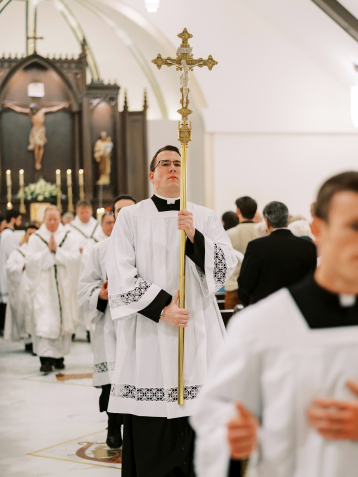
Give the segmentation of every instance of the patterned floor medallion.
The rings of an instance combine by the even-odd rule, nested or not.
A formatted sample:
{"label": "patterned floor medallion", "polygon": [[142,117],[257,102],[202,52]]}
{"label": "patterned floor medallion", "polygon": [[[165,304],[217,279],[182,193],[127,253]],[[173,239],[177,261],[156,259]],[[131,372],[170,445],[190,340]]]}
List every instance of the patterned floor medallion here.
{"label": "patterned floor medallion", "polygon": [[84,464],[113,468],[119,470],[121,469],[122,455],[121,449],[110,449],[105,443],[107,434],[107,430],[81,437],[37,451],[32,452],[26,455],[66,461]]}

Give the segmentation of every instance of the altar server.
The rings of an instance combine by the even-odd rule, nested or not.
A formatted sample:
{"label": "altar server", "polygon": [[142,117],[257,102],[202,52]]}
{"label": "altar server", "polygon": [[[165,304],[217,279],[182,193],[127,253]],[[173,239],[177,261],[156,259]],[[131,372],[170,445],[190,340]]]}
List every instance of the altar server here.
{"label": "altar server", "polygon": [[[107,445],[112,448],[118,448],[122,446],[121,426],[123,422],[123,414],[111,413],[107,411],[111,385],[113,381],[113,375],[116,352],[116,329],[115,324],[111,317],[110,310],[108,306],[108,284],[106,268],[106,258],[109,242],[108,238],[96,244],[92,249],[80,279],[78,290],[79,303],[94,327],[93,340],[94,361],[93,380],[93,386],[102,388],[100,399],[100,412],[108,412],[108,420]],[[135,204],[135,200],[131,198],[122,199],[120,195],[114,200],[113,209],[117,216],[121,208]],[[106,229],[110,236],[111,231],[107,227]],[[106,217],[110,217],[108,212]]]}
{"label": "altar server", "polygon": [[[99,241],[107,239],[111,234],[115,222],[114,215],[112,211],[106,212],[102,215],[100,227],[103,233],[102,236],[98,236]],[[88,240],[84,247],[81,258],[81,263],[82,267],[80,275],[82,275],[84,269],[93,249],[97,242],[93,240]]]}
{"label": "altar server", "polygon": [[73,232],[74,235],[77,239],[81,252],[88,241],[92,241],[96,243],[106,238],[106,237],[97,220],[93,216],[93,210],[91,202],[86,199],[78,201],[76,205],[76,216],[74,220],[65,225],[65,230]]}
{"label": "altar server", "polygon": [[251,438],[243,428],[236,440],[228,437],[228,424],[231,430],[236,413],[235,403],[246,413],[244,406],[261,421],[261,428],[257,472],[257,477],[356,477],[358,465],[358,412],[357,387],[351,380],[358,381],[358,172],[346,172],[333,177],[324,184],[318,193],[314,233],[322,261],[315,273],[297,284],[279,291],[231,319],[227,339],[217,356],[209,379],[200,396],[197,413],[191,420],[197,435],[196,452],[196,477],[224,477],[228,475],[230,455],[234,456],[238,444],[249,454]]}
{"label": "altar server", "polygon": [[[223,341],[225,331],[214,293],[221,288],[238,263],[231,244],[221,223],[212,210],[190,203],[187,210],[179,211],[181,157],[176,147],[166,146],[158,151],[151,161],[149,177],[154,187],[154,196],[120,212],[111,237],[107,257],[109,300],[112,318],[118,320],[116,363],[109,405],[109,412],[124,413],[123,477],[142,476],[193,475],[192,454],[194,436],[187,419],[194,411],[199,392],[207,377],[207,372],[217,348]],[[177,306],[179,282],[179,229],[185,230],[187,236],[186,255],[186,310]],[[185,327],[185,403],[182,407],[177,404],[178,384],[178,327]]]}
{"label": "altar server", "polygon": [[28,244],[26,260],[29,300],[32,305],[31,318],[33,326],[34,352],[40,357],[41,365],[40,372],[50,372],[53,368],[64,369],[64,355],[68,354],[70,350],[71,336],[75,331],[77,320],[77,287],[72,274],[72,270],[77,268],[80,257],[77,240],[71,232],[65,230],[61,222],[60,214],[55,206],[49,206],[45,212],[44,223],[36,233],[31,236]]}
{"label": "altar server", "polygon": [[6,218],[6,225],[0,236],[0,313],[0,335],[3,336],[5,321],[6,309],[6,305],[8,301],[8,293],[6,271],[6,263],[10,255],[19,245],[19,237],[14,234],[15,226],[20,226],[22,221],[22,217],[19,211],[15,209],[6,210],[5,220]]}
{"label": "altar server", "polygon": [[28,310],[29,306],[26,290],[27,275],[26,270],[26,259],[29,237],[39,229],[34,225],[30,224],[26,229],[25,235],[20,246],[11,253],[6,264],[6,268],[8,291],[8,304],[6,310],[5,331],[4,336],[6,340],[17,341],[24,338],[25,344],[30,345],[31,341],[30,337],[31,333]]}

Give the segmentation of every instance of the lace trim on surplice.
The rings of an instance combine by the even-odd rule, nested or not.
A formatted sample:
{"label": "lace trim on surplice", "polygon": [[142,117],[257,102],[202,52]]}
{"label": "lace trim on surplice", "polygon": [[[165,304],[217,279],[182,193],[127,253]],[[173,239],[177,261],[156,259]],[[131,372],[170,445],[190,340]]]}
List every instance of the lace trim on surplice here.
{"label": "lace trim on surplice", "polygon": [[[124,384],[112,384],[110,396],[113,397],[131,399],[138,401],[153,401],[172,402],[176,402],[178,398],[178,388],[176,387],[166,389],[164,388],[138,388],[134,385]],[[184,386],[184,400],[192,400],[197,398],[202,385]]]}
{"label": "lace trim on surplice", "polygon": [[144,279],[140,278],[137,283],[134,289],[126,293],[121,294],[109,295],[109,304],[111,309],[118,308],[124,306],[129,305],[134,302],[138,302],[148,290],[152,284]]}

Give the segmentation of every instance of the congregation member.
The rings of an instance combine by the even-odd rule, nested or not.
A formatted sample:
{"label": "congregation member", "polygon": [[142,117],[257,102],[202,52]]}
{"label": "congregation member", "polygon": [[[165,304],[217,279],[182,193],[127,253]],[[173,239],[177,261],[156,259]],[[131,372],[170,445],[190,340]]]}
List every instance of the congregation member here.
{"label": "congregation member", "polygon": [[15,227],[19,227],[22,222],[22,216],[19,211],[15,209],[11,209],[6,211],[5,219],[6,223],[5,227],[0,236],[0,336],[3,336],[5,323],[6,307],[8,300],[8,292],[6,270],[6,263],[11,253],[18,247],[20,240],[15,234]]}
{"label": "congregation member", "polygon": [[75,218],[74,214],[71,212],[67,212],[63,214],[62,219],[62,223],[64,226],[69,223],[71,223]]}
{"label": "congregation member", "polygon": [[[234,249],[244,255],[246,251],[248,243],[252,240],[256,238],[255,224],[254,220],[257,210],[257,204],[255,200],[250,197],[247,196],[236,199],[237,215],[239,220],[239,224],[228,231],[228,235]],[[241,269],[242,260],[239,260],[236,268],[233,274],[230,276],[225,285],[225,309],[234,309],[235,306],[242,303],[238,296],[238,284],[237,280]]]}
{"label": "congregation member", "polygon": [[[102,388],[99,404],[100,412],[107,412],[108,416],[108,429],[106,443],[111,448],[120,448],[122,444],[121,426],[123,422],[122,414],[108,412],[108,405],[116,355],[116,325],[111,316],[108,304],[108,284],[106,266],[106,258],[109,242],[108,238],[95,245],[92,249],[79,282],[78,295],[80,306],[83,306],[89,320],[95,327],[93,335],[94,368],[93,375],[93,386]],[[123,207],[134,205],[136,201],[128,195],[120,196],[114,199],[112,217],[117,218],[118,214]],[[106,231],[110,236],[114,225],[114,220],[110,231],[107,223]]]}
{"label": "congregation member", "polygon": [[[181,159],[179,151],[175,146],[165,146],[157,151],[150,164],[149,178],[153,185],[154,194],[151,198],[121,210],[110,239],[107,256],[109,302],[112,319],[117,320],[116,362],[108,410],[112,413],[124,413],[124,428],[122,462],[122,477],[141,477],[194,476],[192,464],[194,435],[187,418],[194,412],[199,391],[207,378],[207,373],[217,348],[223,341],[225,331],[214,293],[222,287],[235,268],[237,263],[231,244],[219,220],[211,210],[188,202],[187,210],[180,210],[180,181]],[[186,309],[180,309],[177,304],[179,293],[179,238],[178,229],[186,232]],[[178,327],[185,328],[185,405],[178,405]]]}
{"label": "congregation member", "polygon": [[314,236],[313,236],[310,225],[307,220],[303,219],[299,219],[292,222],[288,225],[288,230],[290,230],[295,236],[303,238],[307,240],[313,241]]}
{"label": "congregation member", "polygon": [[311,242],[294,236],[288,228],[289,214],[287,206],[280,202],[274,201],[265,206],[263,214],[269,236],[255,239],[248,244],[238,279],[238,296],[244,305],[253,304],[284,287],[294,284],[310,273],[314,272],[317,262],[317,254],[315,245]]}
{"label": "congregation member", "polygon": [[5,330],[4,335],[5,339],[13,341],[17,341],[23,339],[25,343],[25,349],[32,352],[31,330],[28,311],[29,305],[26,290],[27,285],[26,260],[29,237],[39,229],[35,225],[31,224],[26,227],[22,243],[10,255],[6,263],[6,270],[8,290],[8,302],[6,310]]}
{"label": "congregation member", "polygon": [[[196,450],[196,477],[221,477],[238,475],[231,472],[230,457],[245,458],[251,454],[257,441],[259,448],[256,465],[253,458],[249,467],[256,467],[256,477],[356,477],[358,465],[358,197],[358,172],[347,172],[334,176],[325,182],[318,193],[315,218],[313,225],[322,262],[315,272],[298,283],[282,290],[233,317],[230,321],[227,340],[216,357],[210,378],[199,398],[197,414],[191,420],[197,435]],[[254,415],[261,421],[260,438],[253,439],[257,425]]]}
{"label": "congregation member", "polygon": [[61,216],[56,206],[50,206],[45,211],[44,222],[40,229],[30,237],[26,254],[27,290],[31,308],[30,312],[31,320],[34,352],[39,356],[41,364],[40,372],[50,372],[54,369],[64,369],[64,356],[70,352],[71,336],[75,331],[78,317],[78,311],[76,291],[78,286],[74,281],[73,270],[77,268],[80,257],[77,238],[70,231],[66,231],[61,222]]}
{"label": "congregation member", "polygon": [[226,211],[222,216],[222,224],[224,228],[225,232],[226,231],[234,227],[239,224],[239,220],[238,215],[231,211]]}

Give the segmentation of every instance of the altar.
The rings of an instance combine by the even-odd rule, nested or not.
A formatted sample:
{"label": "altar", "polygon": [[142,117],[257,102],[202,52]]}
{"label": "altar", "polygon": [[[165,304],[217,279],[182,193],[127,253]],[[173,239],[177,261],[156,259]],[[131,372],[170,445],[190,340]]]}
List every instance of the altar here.
{"label": "altar", "polygon": [[[30,204],[45,202],[59,205],[58,196],[63,213],[70,210],[79,198],[84,196],[92,201],[94,208],[111,206],[113,198],[120,193],[127,193],[139,200],[148,198],[147,118],[146,120],[147,104],[145,92],[143,98],[143,110],[130,112],[125,93],[122,111],[119,111],[118,98],[121,86],[114,84],[106,84],[100,80],[87,82],[87,44],[83,40],[79,56],[70,58],[46,58],[35,53],[23,58],[0,57],[0,209],[3,214],[6,208],[20,208],[21,199],[26,210],[25,219],[30,220]],[[26,193],[26,188],[38,184],[41,180],[54,190],[50,195],[38,194],[34,197]]]}

